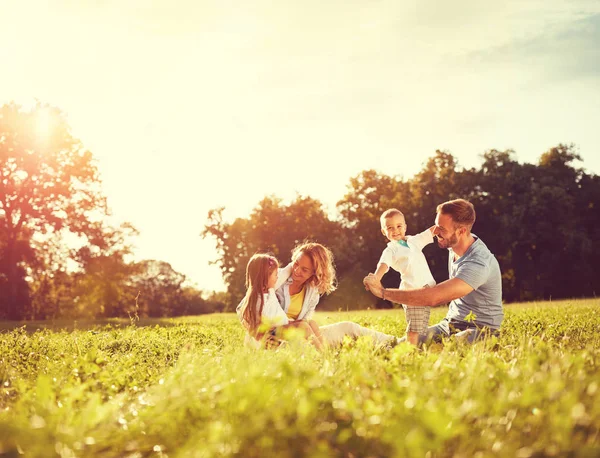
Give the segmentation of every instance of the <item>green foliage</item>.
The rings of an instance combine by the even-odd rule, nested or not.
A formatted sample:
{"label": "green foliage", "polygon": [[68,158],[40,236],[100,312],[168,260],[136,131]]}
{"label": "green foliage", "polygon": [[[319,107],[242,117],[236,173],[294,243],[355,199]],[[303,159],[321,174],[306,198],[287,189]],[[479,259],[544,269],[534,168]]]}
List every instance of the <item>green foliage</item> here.
{"label": "green foliage", "polygon": [[[256,251],[270,251],[287,263],[290,246],[304,238],[313,238],[329,245],[337,259],[340,279],[353,277],[357,279],[374,270],[387,241],[380,231],[379,217],[386,209],[396,207],[405,214],[409,234],[418,233],[433,225],[437,205],[453,198],[464,198],[474,203],[477,217],[473,232],[480,237],[497,257],[503,276],[503,298],[508,301],[595,296],[598,292],[595,274],[600,268],[600,244],[594,242],[600,238],[600,177],[587,174],[572,164],[580,160],[574,146],[561,144],[542,154],[538,164],[521,164],[516,161],[513,150],[484,152],[482,168],[461,169],[451,153],[437,150],[418,174],[409,179],[368,170],[350,179],[345,196],[336,204],[341,220],[329,221],[316,200],[302,197],[287,207],[274,197],[263,200],[248,218],[239,218],[230,224],[222,221],[222,209],[212,210],[203,234],[215,237],[219,254],[219,263],[232,300],[231,307],[244,292],[243,279],[246,260]],[[435,279],[440,282],[448,278],[447,252],[430,245],[423,250]],[[343,302],[352,295],[355,285],[345,280],[336,293]],[[391,269],[381,280],[385,287],[398,287],[399,275]],[[341,301],[332,297],[326,300],[328,308]]]}
{"label": "green foliage", "polygon": [[530,300],[534,299],[594,295],[596,291],[594,273],[598,268],[600,252],[595,241],[600,234],[598,229],[599,213],[593,209],[600,196],[599,180],[570,165],[580,159],[573,146],[559,145],[543,154],[537,166],[530,164],[520,164],[515,160],[513,151],[502,152],[491,150],[484,154],[483,168],[474,175],[473,187],[477,182],[478,196],[475,203],[478,214],[476,232],[483,237],[499,260],[503,274],[504,297],[508,300]]}
{"label": "green foliage", "polygon": [[220,267],[225,281],[228,285],[230,311],[236,306],[245,294],[245,270],[249,258],[256,252],[270,253],[277,257],[284,266],[290,261],[292,248],[307,240],[325,244],[331,249],[336,257],[336,266],[342,274],[351,264],[346,247],[348,243],[347,234],[339,223],[331,220],[325,212],[321,203],[309,197],[298,196],[290,205],[283,205],[281,199],[273,197],[266,197],[261,201],[248,218],[238,218],[232,223],[226,223],[222,217],[223,208],[209,211],[208,220],[202,235],[215,237],[219,258],[216,262]]}
{"label": "green foliage", "polygon": [[320,310],[352,310],[368,308],[374,309],[380,304],[386,305],[385,301],[381,301],[372,294],[366,290],[362,282],[365,274],[360,268],[355,268],[339,275],[339,280],[338,289],[332,294],[321,298],[318,306]]}
{"label": "green foliage", "polygon": [[477,317],[471,310],[465,317],[464,320],[470,323],[474,323]]}
{"label": "green foliage", "polygon": [[144,316],[149,316],[156,317],[181,315],[179,308],[183,305],[183,290],[182,285],[185,280],[185,276],[179,273],[172,268],[170,264],[160,261],[148,260],[137,264],[138,270],[137,274],[133,276],[132,280],[134,285],[134,289],[139,292],[139,301],[140,313]]}
{"label": "green foliage", "polygon": [[[405,212],[411,212],[406,206],[410,201],[410,185],[399,178],[380,174],[373,170],[368,170],[351,179],[344,197],[336,205],[343,218],[343,223],[350,231],[352,243],[344,248],[353,252],[354,262],[354,270],[360,269],[363,273],[362,277],[369,272],[374,272],[381,253],[388,241],[381,232],[380,216],[386,209],[395,207]],[[396,282],[395,287],[398,283],[398,279],[396,275]]]}
{"label": "green foliage", "polygon": [[[509,305],[501,337],[470,346],[451,341],[419,351],[400,345],[390,350],[374,348],[369,340],[349,341],[340,349],[319,353],[312,346],[300,345],[274,351],[250,351],[242,346],[243,330],[232,313],[171,320],[163,327],[103,327],[90,330],[29,332],[24,327],[0,334],[0,452],[8,455],[109,457],[126,456],[220,457],[225,456],[265,457],[338,456],[597,456],[600,452],[600,303],[596,300]],[[322,324],[349,319],[385,332],[401,334],[405,326],[401,311],[370,312],[318,312],[316,318]],[[431,320],[442,318],[444,309],[435,309]]]}
{"label": "green foliage", "polygon": [[[20,320],[127,316],[136,308],[140,315],[157,317],[232,310],[244,294],[244,270],[249,257],[256,252],[271,252],[286,264],[293,246],[306,240],[321,242],[333,251],[341,286],[334,296],[324,299],[322,306],[336,310],[386,305],[367,296],[360,286],[360,278],[373,271],[387,240],[380,234],[379,217],[386,208],[397,207],[406,215],[409,235],[420,232],[433,224],[436,204],[459,196],[474,202],[478,215],[474,230],[498,257],[503,275],[503,297],[507,301],[596,296],[597,290],[596,272],[600,269],[600,220],[600,178],[572,165],[581,159],[573,145],[559,145],[542,154],[538,164],[519,164],[512,150],[484,152],[481,169],[460,169],[452,153],[437,150],[420,172],[410,179],[367,170],[350,179],[345,195],[337,204],[338,216],[330,215],[319,201],[307,196],[299,196],[288,206],[275,196],[265,197],[247,218],[239,218],[230,224],[222,219],[222,208],[210,211],[202,236],[214,236],[219,256],[217,262],[229,289],[223,297],[204,299],[201,292],[185,285],[185,277],[162,261],[127,262],[136,230],[126,223],[115,229],[102,220],[108,213],[93,155],[73,136],[62,112],[40,103],[28,111],[13,103],[0,107],[0,319]],[[447,279],[447,252],[428,245],[424,251],[437,282]],[[398,287],[399,275],[391,270],[382,280],[385,287]],[[64,241],[75,238],[83,244],[77,250]]]}
{"label": "green foliage", "polygon": [[87,318],[125,316],[134,310],[136,296],[140,293],[142,310],[137,310],[144,316],[171,316],[216,310],[216,304],[210,304],[201,297],[201,292],[181,285],[186,278],[165,263],[150,261],[137,264],[127,261],[132,252],[131,238],[137,235],[137,230],[127,223],[112,228],[104,219],[109,214],[94,157],[72,134],[64,114],[57,109],[39,103],[28,111],[12,103],[0,107],[0,319],[20,320],[24,319]]}
{"label": "green foliage", "polygon": [[135,264],[129,263],[125,260],[131,253],[131,244],[130,239],[138,234],[137,230],[127,223],[118,228],[105,228],[98,243],[100,247],[95,250],[84,246],[79,250],[76,257],[83,269],[71,275],[73,284],[71,291],[71,295],[74,305],[72,313],[74,317],[98,318],[102,317],[123,316],[134,308],[134,299],[138,291],[131,277],[140,271]]}
{"label": "green foliage", "polygon": [[64,115],[59,110],[39,103],[28,112],[17,105],[13,103],[0,107],[0,318],[17,320],[30,305],[29,285],[26,281],[27,267],[36,264],[35,236],[50,234],[64,230],[86,239],[88,243],[95,244],[95,239],[102,226],[98,221],[106,210],[105,197],[100,193],[98,172],[90,152],[84,149],[80,142],[72,136]]}

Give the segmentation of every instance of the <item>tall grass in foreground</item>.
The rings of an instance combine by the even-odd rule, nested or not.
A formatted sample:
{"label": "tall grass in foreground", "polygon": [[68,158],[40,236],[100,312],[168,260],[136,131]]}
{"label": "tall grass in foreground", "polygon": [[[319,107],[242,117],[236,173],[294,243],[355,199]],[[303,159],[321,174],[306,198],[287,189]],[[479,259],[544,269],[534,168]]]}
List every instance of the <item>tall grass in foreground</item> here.
{"label": "tall grass in foreground", "polygon": [[[170,320],[170,326],[112,328],[108,327],[70,332],[46,330],[30,333],[24,327],[0,334],[0,455],[108,457],[200,457],[233,456],[255,457],[346,456],[599,456],[600,448],[600,300],[529,304],[507,307],[503,333],[499,339],[469,347],[453,342],[418,351],[402,346],[389,350],[375,348],[367,339],[346,343],[343,348],[322,354],[300,343],[277,351],[251,351],[242,347],[242,330],[233,315],[218,315]],[[405,326],[402,311],[316,314],[322,324],[347,319],[401,336]],[[445,310],[436,310],[431,320],[442,318]]]}

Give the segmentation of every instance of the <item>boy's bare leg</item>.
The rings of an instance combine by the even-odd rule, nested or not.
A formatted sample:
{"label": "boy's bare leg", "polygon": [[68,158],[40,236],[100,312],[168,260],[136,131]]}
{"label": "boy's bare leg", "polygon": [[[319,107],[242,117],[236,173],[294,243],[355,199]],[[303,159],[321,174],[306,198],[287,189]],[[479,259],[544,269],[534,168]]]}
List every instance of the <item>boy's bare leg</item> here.
{"label": "boy's bare leg", "polygon": [[417,332],[408,331],[407,334],[407,341],[411,344],[416,346],[419,342],[419,333]]}
{"label": "boy's bare leg", "polygon": [[420,335],[427,331],[430,314],[430,308],[421,306],[417,307],[411,307],[403,305],[406,314],[407,324],[407,341],[412,345],[418,346],[419,344]]}

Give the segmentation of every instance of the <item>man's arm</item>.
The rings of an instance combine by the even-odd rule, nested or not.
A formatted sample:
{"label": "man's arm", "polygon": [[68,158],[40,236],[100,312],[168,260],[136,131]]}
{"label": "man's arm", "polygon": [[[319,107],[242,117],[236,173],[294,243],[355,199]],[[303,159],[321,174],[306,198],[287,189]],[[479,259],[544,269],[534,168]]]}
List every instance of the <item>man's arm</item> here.
{"label": "man's arm", "polygon": [[432,287],[406,291],[397,289],[384,289],[380,281],[376,278],[374,274],[369,274],[363,281],[367,289],[376,296],[397,303],[413,306],[435,306],[446,303],[469,294],[474,289],[460,278],[454,278],[447,280]]}

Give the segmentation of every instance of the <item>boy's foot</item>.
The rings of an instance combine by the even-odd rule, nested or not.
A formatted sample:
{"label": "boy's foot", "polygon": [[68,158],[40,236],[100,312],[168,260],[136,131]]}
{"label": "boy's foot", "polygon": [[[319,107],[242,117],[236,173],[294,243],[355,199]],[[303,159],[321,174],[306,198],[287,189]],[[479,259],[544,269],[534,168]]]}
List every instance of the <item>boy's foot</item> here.
{"label": "boy's foot", "polygon": [[380,348],[387,351],[391,350],[395,347],[399,345],[403,342],[402,338],[395,337],[381,344]]}

